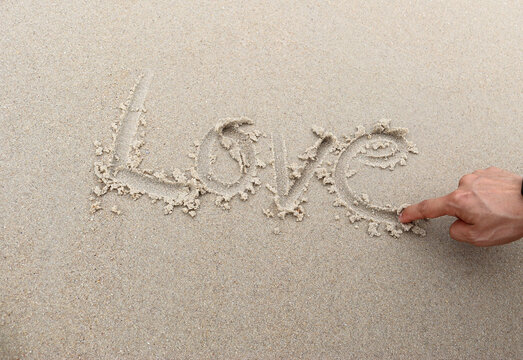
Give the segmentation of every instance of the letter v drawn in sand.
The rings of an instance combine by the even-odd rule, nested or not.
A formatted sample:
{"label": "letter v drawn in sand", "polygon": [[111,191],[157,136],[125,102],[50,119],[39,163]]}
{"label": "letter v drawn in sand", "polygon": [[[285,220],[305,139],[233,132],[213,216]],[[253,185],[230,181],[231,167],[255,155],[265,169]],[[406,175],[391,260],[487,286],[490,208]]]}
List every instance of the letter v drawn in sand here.
{"label": "letter v drawn in sand", "polygon": [[302,197],[308,187],[310,179],[313,177],[315,168],[320,164],[327,153],[336,140],[334,136],[320,128],[314,128],[313,131],[315,135],[319,137],[315,144],[307,149],[299,158],[303,162],[302,166],[289,166],[287,163],[287,153],[284,141],[280,133],[272,133],[272,139],[273,161],[275,176],[276,189],[268,188],[275,194],[274,198],[278,213],[281,218],[284,218],[286,214],[291,213],[300,221],[303,219],[304,213],[301,203],[306,200]]}

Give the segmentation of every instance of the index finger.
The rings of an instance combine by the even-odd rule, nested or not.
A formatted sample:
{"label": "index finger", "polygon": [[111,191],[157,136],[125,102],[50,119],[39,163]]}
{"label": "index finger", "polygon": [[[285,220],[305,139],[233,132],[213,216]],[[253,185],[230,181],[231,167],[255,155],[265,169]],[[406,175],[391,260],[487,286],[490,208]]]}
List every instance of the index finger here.
{"label": "index finger", "polygon": [[455,216],[454,208],[450,206],[450,194],[442,197],[425,200],[417,204],[412,205],[404,209],[400,216],[399,220],[403,223],[407,223],[416,220],[428,218],[435,218],[447,215]]}

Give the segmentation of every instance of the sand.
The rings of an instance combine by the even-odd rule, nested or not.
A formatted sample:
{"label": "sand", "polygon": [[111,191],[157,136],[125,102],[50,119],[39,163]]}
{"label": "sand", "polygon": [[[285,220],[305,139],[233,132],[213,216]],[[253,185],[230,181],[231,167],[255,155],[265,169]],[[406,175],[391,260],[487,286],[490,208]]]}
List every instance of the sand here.
{"label": "sand", "polygon": [[1,3],[0,59],[0,359],[63,359],[266,359],[285,358],[324,359],[427,358],[517,359],[523,357],[523,243],[481,250],[449,239],[448,228],[454,219],[448,217],[406,225],[397,223],[397,215],[406,204],[454,191],[462,174],[493,165],[522,174],[521,151],[521,6],[515,1],[393,2],[339,1],[317,2],[73,2],[60,3],[19,1]]}

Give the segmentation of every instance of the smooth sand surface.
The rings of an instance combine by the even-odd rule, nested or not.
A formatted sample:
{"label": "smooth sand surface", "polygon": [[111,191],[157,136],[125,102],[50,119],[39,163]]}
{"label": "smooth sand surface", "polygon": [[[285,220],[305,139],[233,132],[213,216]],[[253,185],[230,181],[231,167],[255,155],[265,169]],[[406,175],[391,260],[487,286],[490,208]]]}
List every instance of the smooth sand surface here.
{"label": "smooth sand surface", "polygon": [[[301,223],[293,215],[268,217],[262,212],[274,207],[273,195],[264,184],[276,187],[271,159],[271,133],[285,142],[289,163],[301,164],[298,156],[319,139],[310,128],[320,126],[341,140],[362,125],[367,129],[382,118],[392,119],[391,125],[410,129],[407,139],[417,144],[419,152],[393,171],[367,167],[347,182],[374,202],[394,207],[451,192],[463,174],[493,165],[522,174],[522,7],[519,1],[172,1],[20,1],[2,1],[0,12],[0,358],[55,359],[519,359],[523,358],[523,242],[484,250],[450,240],[448,233],[451,217],[425,223],[426,238],[407,231],[397,239],[385,233],[371,238],[366,220],[351,224],[344,208],[333,207],[337,195],[314,176],[309,183]],[[212,194],[201,195],[194,218],[177,206],[166,216],[163,204],[110,191],[100,198],[91,193],[97,184],[95,140],[109,149],[112,143],[112,124],[119,119],[130,91],[147,68],[154,72],[145,100],[146,131],[140,168],[171,171],[193,167],[195,160],[187,156],[221,118],[246,116],[256,124],[247,128],[267,134],[256,142],[257,156],[269,165],[259,169],[260,186],[243,202],[238,195],[229,202],[230,211]],[[219,147],[216,178],[230,182],[242,176]]]}

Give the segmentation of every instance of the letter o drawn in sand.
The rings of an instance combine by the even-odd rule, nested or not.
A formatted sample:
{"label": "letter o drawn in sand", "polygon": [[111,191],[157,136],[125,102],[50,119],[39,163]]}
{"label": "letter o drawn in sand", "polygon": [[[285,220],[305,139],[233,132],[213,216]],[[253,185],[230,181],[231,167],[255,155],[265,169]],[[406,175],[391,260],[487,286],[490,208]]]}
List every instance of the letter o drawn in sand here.
{"label": "letter o drawn in sand", "polygon": [[[246,191],[254,192],[253,184],[257,182],[256,173],[256,161],[254,144],[248,135],[239,129],[243,125],[252,125],[253,121],[245,117],[238,118],[228,118],[220,120],[215,127],[206,134],[199,148],[196,164],[196,168],[197,174],[206,191],[222,196],[217,202],[224,201],[226,202],[239,193],[244,199],[247,195]],[[219,143],[229,154],[233,160],[237,162],[240,172],[240,177],[234,182],[226,183],[218,180],[212,170],[212,165],[216,159],[216,155],[212,153],[213,148]]]}

